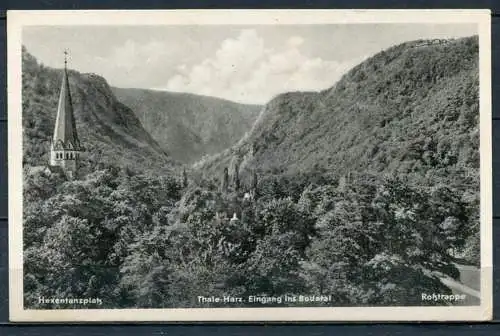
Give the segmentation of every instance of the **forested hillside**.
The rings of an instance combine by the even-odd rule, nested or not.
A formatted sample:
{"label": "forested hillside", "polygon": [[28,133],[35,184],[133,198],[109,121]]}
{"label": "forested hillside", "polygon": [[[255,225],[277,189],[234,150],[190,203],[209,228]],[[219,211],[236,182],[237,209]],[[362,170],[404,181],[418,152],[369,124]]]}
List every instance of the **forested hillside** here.
{"label": "forested hillside", "polygon": [[[84,171],[92,171],[103,165],[112,163],[119,166],[127,167],[141,171],[150,168],[156,170],[171,167],[172,161],[156,142],[144,129],[139,120],[129,108],[117,100],[104,78],[93,74],[82,74],[75,71],[68,70],[69,79],[77,130],[85,150],[83,154],[84,158],[81,162]],[[36,58],[23,48],[22,106],[23,110],[23,158],[25,166],[47,165],[50,151],[50,140],[53,134],[63,70],[49,68],[37,62]]]}
{"label": "forested hillside", "polygon": [[261,108],[260,106],[240,104],[221,99],[185,93],[176,93],[139,89],[132,89],[112,88],[119,101],[132,108],[144,127],[161,146],[175,159],[185,163],[191,163],[200,159],[205,155],[212,155],[232,146],[251,128]]}
{"label": "forested hillside", "polygon": [[251,169],[282,174],[293,174],[315,170],[327,171],[340,177],[355,173],[415,175],[421,184],[424,178],[436,182],[449,182],[477,190],[479,159],[478,41],[477,37],[442,42],[422,41],[409,42],[396,46],[377,54],[351,70],[334,86],[321,92],[300,93],[295,92],[279,95],[267,104],[248,137],[242,139],[238,145],[210,159],[200,162],[197,166],[217,173],[235,157],[239,157],[242,170]]}

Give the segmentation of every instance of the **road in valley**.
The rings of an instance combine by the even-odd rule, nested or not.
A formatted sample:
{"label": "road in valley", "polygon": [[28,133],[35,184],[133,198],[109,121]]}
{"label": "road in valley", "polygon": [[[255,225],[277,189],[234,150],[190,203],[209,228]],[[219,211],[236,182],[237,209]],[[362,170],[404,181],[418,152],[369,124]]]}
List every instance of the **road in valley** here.
{"label": "road in valley", "polygon": [[460,273],[460,277],[459,281],[454,280],[448,277],[444,277],[440,280],[453,291],[453,294],[466,294],[466,299],[459,305],[476,305],[480,304],[480,270],[478,267],[474,266],[457,264],[456,266]]}

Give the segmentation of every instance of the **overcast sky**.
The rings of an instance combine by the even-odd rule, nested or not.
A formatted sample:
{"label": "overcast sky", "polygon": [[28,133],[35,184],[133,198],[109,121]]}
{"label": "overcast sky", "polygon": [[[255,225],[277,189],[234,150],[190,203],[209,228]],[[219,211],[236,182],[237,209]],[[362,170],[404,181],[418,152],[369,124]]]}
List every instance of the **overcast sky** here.
{"label": "overcast sky", "polygon": [[66,48],[70,54],[68,66],[80,72],[92,72],[105,77],[112,86],[142,88],[187,92],[220,97],[235,101],[262,104],[278,93],[300,90],[320,90],[332,86],[349,68],[381,50],[401,42],[423,38],[444,38],[477,35],[477,26],[468,24],[445,24],[441,25],[419,24],[345,24],[341,25],[245,26],[142,26],[128,27],[106,26],[74,26],[26,27],[23,32],[23,43],[31,53],[46,65],[58,68],[63,66],[63,52]]}

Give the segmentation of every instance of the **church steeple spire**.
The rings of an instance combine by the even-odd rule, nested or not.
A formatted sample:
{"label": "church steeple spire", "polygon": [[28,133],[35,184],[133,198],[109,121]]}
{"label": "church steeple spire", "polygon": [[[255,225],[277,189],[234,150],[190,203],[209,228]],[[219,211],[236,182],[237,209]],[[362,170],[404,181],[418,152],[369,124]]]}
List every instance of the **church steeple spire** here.
{"label": "church steeple spire", "polygon": [[67,176],[71,179],[75,176],[78,166],[79,153],[81,148],[77,133],[69,84],[67,65],[67,51],[64,51],[64,68],[59,99],[55,126],[51,146],[51,153],[50,164],[54,166],[60,166],[65,172]]}

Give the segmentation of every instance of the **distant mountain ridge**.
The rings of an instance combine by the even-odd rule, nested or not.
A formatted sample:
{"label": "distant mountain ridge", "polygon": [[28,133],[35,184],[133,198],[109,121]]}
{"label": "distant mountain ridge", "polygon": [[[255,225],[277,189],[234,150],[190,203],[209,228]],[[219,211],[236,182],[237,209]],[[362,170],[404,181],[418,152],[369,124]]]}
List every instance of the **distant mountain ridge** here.
{"label": "distant mountain ridge", "polygon": [[354,172],[384,174],[417,175],[422,177],[445,176],[453,171],[462,182],[470,177],[478,179],[479,157],[479,104],[478,37],[471,37],[454,40],[422,40],[404,43],[381,52],[363,62],[352,69],[332,87],[320,92],[293,92],[281,94],[270,101],[263,109],[250,133],[230,149],[194,164],[200,171],[217,176],[223,167],[238,161],[242,171],[256,169],[263,172],[293,174],[298,172],[327,171],[342,176]]}
{"label": "distant mountain ridge", "polygon": [[145,128],[160,145],[171,154],[173,158],[184,163],[192,163],[207,155],[212,155],[232,146],[249,130],[260,112],[261,106],[255,105],[241,104],[218,98],[185,93],[179,93],[141,89],[116,88],[112,88],[118,100],[131,108],[135,113]]}
{"label": "distant mountain ridge", "polygon": [[[150,168],[156,170],[168,169],[175,165],[173,161],[144,128],[131,109],[117,100],[105,79],[95,74],[83,74],[72,70],[68,70],[69,81],[78,135],[85,150],[81,163],[88,171],[91,166],[95,167],[106,163],[141,170]],[[22,60],[23,104],[23,125],[24,135],[23,139],[24,163],[31,166],[44,164],[48,163],[49,145],[53,131],[62,76],[62,70],[47,67],[39,63],[36,58],[23,48]]]}

